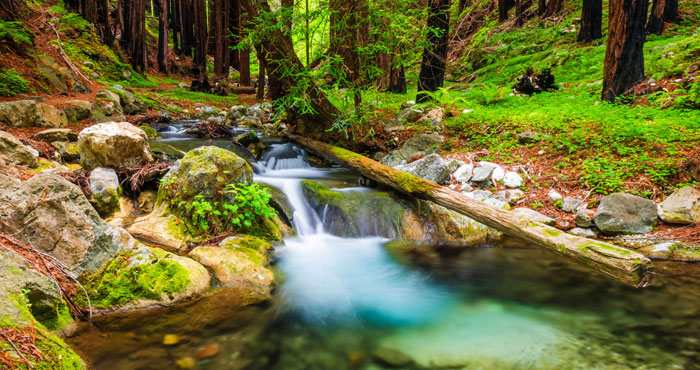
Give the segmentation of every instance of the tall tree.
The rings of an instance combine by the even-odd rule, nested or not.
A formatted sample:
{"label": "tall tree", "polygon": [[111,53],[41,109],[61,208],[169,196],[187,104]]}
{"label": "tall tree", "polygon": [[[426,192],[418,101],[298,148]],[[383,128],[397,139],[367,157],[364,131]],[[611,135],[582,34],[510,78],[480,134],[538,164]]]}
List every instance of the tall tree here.
{"label": "tall tree", "polygon": [[644,79],[643,45],[645,40],[645,31],[644,27],[648,5],[648,0],[611,0],[609,4],[609,18],[608,39],[605,58],[602,99],[612,101],[629,90]]}
{"label": "tall tree", "polygon": [[515,6],[515,0],[497,0],[498,8],[499,21],[502,22],[508,19],[508,11]]}
{"label": "tall tree", "polygon": [[133,68],[146,71],[148,62],[147,57],[145,19],[146,11],[145,0],[122,0],[122,35],[120,41],[122,49],[125,50],[130,59]]}
{"label": "tall tree", "polygon": [[228,53],[229,39],[227,34],[228,30],[228,14],[224,3],[229,1],[223,0],[214,0],[214,6],[210,14],[212,15],[214,22],[213,28],[214,32],[213,36],[214,42],[214,73],[217,78],[227,77],[229,68],[226,57]]}
{"label": "tall tree", "polygon": [[578,42],[586,43],[602,37],[602,0],[583,0],[583,3],[581,19],[581,27],[577,39]]}
{"label": "tall tree", "polygon": [[[243,86],[251,86],[250,61],[250,50],[246,45],[246,47],[238,49],[239,62],[239,66],[240,84]],[[248,17],[248,15],[241,6],[239,9],[239,25],[240,30],[239,32],[241,40],[246,37],[246,24]],[[238,3],[242,6],[242,0]]]}
{"label": "tall tree", "polygon": [[207,33],[207,27],[206,0],[195,0],[194,3],[195,38],[195,59],[194,61],[202,81],[207,81],[207,40],[208,42]]}
{"label": "tall tree", "polygon": [[157,59],[159,71],[166,73],[168,72],[168,12],[167,0],[157,0],[157,2],[154,6],[158,12],[159,26]]}
{"label": "tall tree", "polygon": [[429,95],[423,92],[432,92],[436,91],[443,86],[445,72],[449,31],[449,16],[450,0],[429,0],[429,13],[427,22],[428,30],[426,47],[424,49],[418,83],[418,87],[417,102],[423,102],[430,99]]}
{"label": "tall tree", "polygon": [[659,34],[663,33],[663,27],[665,22],[670,23],[674,23],[679,21],[678,0],[653,0],[652,7],[646,27],[648,33]]}
{"label": "tall tree", "polygon": [[554,15],[559,13],[561,11],[563,3],[563,0],[549,0],[547,3],[547,7],[545,12],[544,13],[544,17],[550,17]]}

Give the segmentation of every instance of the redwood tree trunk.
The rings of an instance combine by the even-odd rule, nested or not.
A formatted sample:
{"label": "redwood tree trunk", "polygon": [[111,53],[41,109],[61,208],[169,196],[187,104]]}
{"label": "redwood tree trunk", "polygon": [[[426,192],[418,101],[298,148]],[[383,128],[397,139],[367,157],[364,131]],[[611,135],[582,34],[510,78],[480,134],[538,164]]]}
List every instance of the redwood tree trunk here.
{"label": "redwood tree trunk", "polygon": [[547,7],[544,15],[545,17],[549,17],[559,13],[560,12],[562,8],[563,0],[551,0],[547,3]]}
{"label": "redwood tree trunk", "polygon": [[159,13],[158,17],[159,21],[158,50],[157,58],[159,71],[164,73],[168,72],[168,26],[167,0],[157,0],[157,9]]}
{"label": "redwood tree trunk", "polygon": [[545,12],[546,14],[547,5],[546,0],[538,0],[538,7],[537,12],[539,16],[544,16]]}
{"label": "redwood tree trunk", "polygon": [[672,23],[678,22],[679,18],[678,11],[678,0],[653,0],[652,7],[646,27],[647,33],[660,34],[663,32],[663,27],[665,22]]}
{"label": "redwood tree trunk", "polygon": [[206,0],[195,0],[194,7],[195,29],[195,34],[196,38],[195,43],[195,63],[202,81],[207,81],[207,69],[206,65],[207,59],[207,27],[206,4]]}
{"label": "redwood tree trunk", "polygon": [[645,31],[644,26],[648,5],[648,0],[610,0],[609,9],[610,16],[609,20],[608,39],[605,58],[602,100],[613,101],[619,96],[626,92],[644,79],[643,45],[645,40]]}
{"label": "redwood tree trunk", "polygon": [[225,56],[227,47],[225,33],[228,27],[225,27],[226,19],[226,15],[224,11],[224,0],[214,0],[214,7],[210,13],[214,22],[213,26],[214,32],[213,38],[214,42],[214,70],[215,78],[221,78],[227,76],[228,67]]}
{"label": "redwood tree trunk", "polygon": [[581,20],[581,27],[577,38],[577,42],[586,43],[602,37],[602,0],[583,0],[583,4]]}
{"label": "redwood tree trunk", "polygon": [[[238,53],[239,55],[239,63],[240,85],[245,86],[251,86],[250,63],[250,50],[246,49],[239,49]],[[246,35],[245,29],[246,25],[247,14],[242,10],[244,9],[239,9],[239,19],[240,37],[245,39]]]}
{"label": "redwood tree trunk", "polygon": [[264,54],[264,50],[259,46],[256,48],[259,67],[257,93],[257,100],[263,100],[264,96],[266,81],[266,57]]}
{"label": "redwood tree trunk", "polygon": [[427,24],[429,29],[428,36],[428,45],[424,50],[418,82],[418,87],[417,102],[423,102],[429,100],[429,95],[422,92],[434,92],[443,86],[446,63],[449,29],[449,16],[450,0],[429,0],[429,13]]}
{"label": "redwood tree trunk", "polygon": [[126,52],[130,59],[131,64],[134,69],[145,71],[147,68],[147,58],[145,20],[145,0],[122,0],[124,16],[123,14],[122,35],[120,41],[122,47]]}

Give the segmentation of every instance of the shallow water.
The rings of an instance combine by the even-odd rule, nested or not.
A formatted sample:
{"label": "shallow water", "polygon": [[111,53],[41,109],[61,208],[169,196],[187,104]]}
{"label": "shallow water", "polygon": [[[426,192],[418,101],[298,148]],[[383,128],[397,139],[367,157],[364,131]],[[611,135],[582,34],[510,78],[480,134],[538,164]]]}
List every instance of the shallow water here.
{"label": "shallow water", "polygon": [[[271,302],[243,307],[235,291],[227,288],[201,300],[174,307],[98,319],[96,325],[69,339],[97,369],[173,369],[190,357],[196,369],[381,369],[386,365],[373,356],[378,350],[395,349],[411,357],[420,368],[519,369],[700,369],[700,272],[699,265],[656,262],[658,276],[653,287],[641,290],[631,289],[539,249],[474,248],[446,257],[429,259],[405,256],[385,246],[386,238],[342,238],[326,233],[320,218],[306,204],[299,186],[300,178],[312,178],[338,188],[368,192],[373,190],[354,187],[357,178],[345,170],[300,168],[290,156],[280,171],[265,166],[271,162],[262,162],[255,179],[278,187],[286,193],[295,209],[294,222],[299,235],[276,247],[274,258],[281,279]],[[199,349],[214,342],[220,346],[219,354],[212,359],[196,360]],[[182,340],[174,347],[160,344],[165,334],[178,334]],[[381,210],[358,213],[367,217],[380,217]]]}

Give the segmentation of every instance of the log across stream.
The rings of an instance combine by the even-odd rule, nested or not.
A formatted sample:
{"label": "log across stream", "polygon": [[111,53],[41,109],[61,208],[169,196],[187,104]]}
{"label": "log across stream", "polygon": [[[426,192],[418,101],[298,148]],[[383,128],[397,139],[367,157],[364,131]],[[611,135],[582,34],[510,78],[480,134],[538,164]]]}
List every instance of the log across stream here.
{"label": "log across stream", "polygon": [[650,285],[654,275],[653,265],[649,259],[643,255],[608,243],[571,235],[546,225],[531,222],[505,210],[495,208],[428,180],[423,179],[385,165],[348,150],[300,136],[289,136],[292,140],[330,161],[354,170],[368,178],[409,196],[423,198],[470,217],[487,226],[492,227],[509,235],[565,256],[619,281],[634,287],[646,287]]}

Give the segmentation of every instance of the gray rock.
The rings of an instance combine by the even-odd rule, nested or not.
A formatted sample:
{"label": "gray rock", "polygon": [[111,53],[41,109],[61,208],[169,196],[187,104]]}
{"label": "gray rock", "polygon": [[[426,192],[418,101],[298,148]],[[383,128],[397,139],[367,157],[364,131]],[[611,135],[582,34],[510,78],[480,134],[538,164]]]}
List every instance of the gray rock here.
{"label": "gray rock", "polygon": [[395,348],[391,347],[381,347],[374,351],[373,356],[376,361],[382,365],[392,368],[404,368],[411,367],[415,365],[415,361],[409,356]]}
{"label": "gray rock", "polygon": [[700,190],[687,186],[676,191],[663,201],[658,207],[658,212],[661,219],[666,222],[676,224],[691,224],[700,222]]}
{"label": "gray rock", "polygon": [[494,196],[490,191],[484,190],[476,190],[472,192],[471,193],[473,198],[480,201],[494,197]]}
{"label": "gray rock", "polygon": [[12,191],[0,191],[0,220],[7,226],[6,231],[42,250],[61,261],[77,275],[96,271],[119,251],[132,246],[134,242],[130,235],[122,229],[111,226],[102,220],[79,188],[62,177],[54,174],[42,173],[31,178]]}
{"label": "gray rock", "polygon": [[574,213],[578,207],[582,204],[582,200],[567,196],[563,198],[562,206],[562,210],[565,212],[570,213]]}
{"label": "gray rock", "polygon": [[506,202],[511,205],[513,205],[519,201],[525,198],[525,194],[522,190],[516,189],[512,189],[514,190],[508,190],[500,191],[497,193],[500,199]]}
{"label": "gray rock", "polygon": [[390,132],[404,130],[405,128],[399,119],[390,119],[382,123],[385,131]]}
{"label": "gray rock", "polygon": [[489,197],[489,198],[482,200],[482,202],[496,208],[509,210],[510,208],[509,204],[495,197]]}
{"label": "gray rock", "polygon": [[518,208],[511,210],[516,214],[532,222],[542,223],[547,225],[554,226],[555,220],[536,211],[532,210],[528,208]]}
{"label": "gray rock", "polygon": [[433,129],[438,129],[442,127],[444,112],[442,108],[436,108],[431,110],[420,119],[423,120],[427,120],[431,122],[431,127],[432,125]]}
{"label": "gray rock", "polygon": [[124,89],[120,86],[113,86],[113,90],[119,97],[119,103],[121,106],[124,113],[130,115],[134,115],[144,113],[147,111],[147,108],[143,101],[139,100],[134,93]]}
{"label": "gray rock", "polygon": [[59,142],[51,142],[58,150],[62,160],[67,163],[75,163],[79,162],[80,156],[80,151],[79,147],[77,143],[71,142],[57,141]]}
{"label": "gray rock", "polygon": [[567,232],[571,234],[577,236],[589,238],[594,238],[598,235],[592,229],[588,228],[584,228],[576,227]]}
{"label": "gray rock", "polygon": [[592,221],[594,213],[593,211],[585,208],[581,208],[575,213],[575,217],[574,219],[576,226],[580,227],[585,228],[591,227],[593,223]]}
{"label": "gray rock", "polygon": [[657,208],[656,204],[649,200],[629,194],[619,193],[615,193],[602,198],[598,208],[594,216],[594,221],[597,227],[606,235],[630,234],[642,234],[650,232],[658,219]]}
{"label": "gray rock", "polygon": [[66,126],[68,124],[68,120],[63,110],[59,109],[52,105],[47,104],[37,103],[36,106],[36,114],[33,126],[42,127],[47,127],[58,128]]}
{"label": "gray rock", "polygon": [[35,100],[21,100],[15,101],[0,103],[0,123],[10,127],[18,127],[22,128],[27,127],[62,127],[68,124],[67,119],[63,111],[51,105],[36,102]]}
{"label": "gray rock", "polygon": [[518,188],[522,185],[523,181],[522,177],[517,173],[511,171],[504,174],[503,181],[504,185],[509,188]]}
{"label": "gray rock", "polygon": [[391,167],[401,164],[401,160],[407,160],[418,154],[424,154],[429,155],[437,152],[437,148],[443,141],[443,137],[434,132],[430,132],[426,133],[421,133],[413,135],[405,142],[401,148],[390,152],[382,159],[382,163]]}
{"label": "gray rock", "polygon": [[112,215],[120,210],[119,196],[120,190],[118,177],[114,169],[99,167],[92,170],[89,177],[91,197],[90,199],[98,213],[104,217]]}
{"label": "gray rock", "polygon": [[532,131],[526,131],[519,134],[518,135],[518,140],[520,144],[529,144],[533,143],[538,142],[542,139],[541,138],[538,132]]}
{"label": "gray rock", "polygon": [[423,158],[409,164],[396,166],[395,168],[425,179],[441,184],[445,183],[449,180],[450,172],[447,165],[438,154],[431,154]]}
{"label": "gray rock", "polygon": [[178,84],[178,88],[184,89],[188,89],[189,87],[190,86],[186,83],[182,82]]}
{"label": "gray rock", "polygon": [[14,252],[0,247],[0,296],[5,297],[0,302],[0,317],[19,323],[27,325],[33,324],[30,318],[23,314],[12,298],[22,295],[29,305],[30,312],[40,322],[51,329],[57,329],[50,324],[58,321],[58,308],[62,303],[62,299],[54,283],[46,276],[33,269],[26,259]]}
{"label": "gray rock", "polygon": [[490,162],[481,161],[475,169],[474,167],[473,174],[471,180],[473,182],[483,182],[491,179],[494,171],[499,165]]}
{"label": "gray rock", "polygon": [[217,109],[209,106],[204,106],[206,107],[202,107],[198,114],[198,117],[203,118],[214,116],[218,115],[219,113]]}
{"label": "gray rock", "polygon": [[454,177],[457,182],[462,183],[466,183],[470,181],[472,177],[473,167],[475,166],[471,163],[469,163],[461,166],[454,172]]}
{"label": "gray rock", "polygon": [[113,122],[94,125],[83,130],[78,137],[78,144],[80,148],[80,158],[82,166],[87,170],[99,167],[126,168],[145,164],[153,161],[150,151],[148,137],[144,131],[126,122]]}
{"label": "gray rock", "polygon": [[144,213],[149,213],[153,211],[155,207],[157,196],[157,192],[152,190],[145,190],[140,193],[137,199],[138,207],[139,210]]}
{"label": "gray rock", "polygon": [[73,142],[77,140],[77,134],[71,130],[62,128],[55,129],[50,129],[44,130],[34,135],[33,137],[35,140],[50,143],[60,141],[69,142]]}
{"label": "gray rock", "polygon": [[120,101],[119,95],[109,90],[99,90],[96,95],[96,101],[93,102],[91,107],[92,115],[92,119],[96,122],[101,123],[113,121],[124,121],[123,110]]}
{"label": "gray rock", "polygon": [[37,157],[32,150],[23,144],[16,138],[12,135],[4,131],[0,131],[0,157],[4,157],[8,161],[13,164],[27,166],[34,168],[38,166]]}
{"label": "gray rock", "polygon": [[419,110],[411,108],[406,108],[398,115],[397,119],[400,121],[408,122],[409,123],[413,123],[415,122],[423,116],[423,113]]}
{"label": "gray rock", "polygon": [[491,182],[495,184],[502,180],[504,177],[505,173],[504,169],[500,166],[497,166],[493,171],[491,175]]}
{"label": "gray rock", "polygon": [[65,113],[69,123],[76,123],[80,121],[85,119],[90,118],[91,114],[92,105],[89,101],[81,100],[71,100],[67,102],[67,105],[63,109]]}
{"label": "gray rock", "polygon": [[554,203],[563,199],[562,195],[556,191],[552,189],[547,194],[551,202]]}
{"label": "gray rock", "polygon": [[449,159],[447,162],[448,167],[451,173],[453,173],[457,171],[460,167],[466,164],[466,163],[460,160],[453,159]]}

